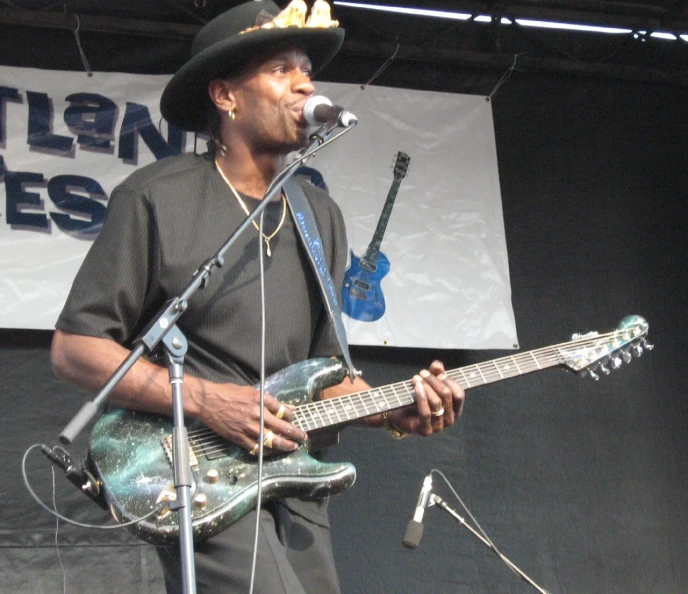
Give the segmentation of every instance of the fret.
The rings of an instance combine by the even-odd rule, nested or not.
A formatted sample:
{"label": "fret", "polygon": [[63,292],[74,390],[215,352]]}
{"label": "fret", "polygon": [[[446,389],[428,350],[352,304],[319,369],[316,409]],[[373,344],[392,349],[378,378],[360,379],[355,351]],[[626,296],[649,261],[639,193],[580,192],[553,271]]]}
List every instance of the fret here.
{"label": "fret", "polygon": [[389,401],[388,404],[387,410],[401,406],[401,400],[398,395],[394,386],[395,385],[390,385],[389,387],[392,393],[391,395],[393,396],[396,401],[396,406],[393,406]]}
{"label": "fret", "polygon": [[380,412],[388,409],[387,401],[381,389],[377,389],[370,394],[374,399],[372,403],[375,407],[377,412]]}
{"label": "fret", "polygon": [[397,392],[393,384],[391,387],[393,394],[396,399],[397,403],[399,406],[403,406],[404,403],[402,399]]}
{"label": "fret", "polygon": [[317,428],[320,428],[326,426],[327,424],[324,419],[321,413],[321,410],[322,406],[320,402],[316,402],[314,408],[314,415],[317,415],[318,422],[317,423]]}
{"label": "fret", "polygon": [[541,367],[536,357],[535,356],[533,351],[532,351],[529,353],[532,358],[534,361],[538,369],[541,369]]}
{"label": "fret", "polygon": [[[475,365],[474,368],[476,368],[478,371],[482,379],[484,385],[487,381],[485,378],[485,377],[482,372],[481,365]],[[472,372],[472,376],[475,376],[475,372]]]}
{"label": "fret", "polygon": [[466,384],[466,387],[470,388],[473,386],[472,385],[466,376],[464,371],[463,368],[459,368],[458,370],[461,374]]}
{"label": "fret", "polygon": [[313,411],[313,407],[312,405],[307,407],[306,412],[308,413],[309,419],[308,418],[309,429],[314,429],[318,428],[316,420]]}
{"label": "fret", "polygon": [[306,416],[308,411],[308,405],[304,405],[296,410],[297,417],[294,422],[297,426],[306,432],[311,429],[310,425]]}
{"label": "fret", "polygon": [[350,419],[355,418],[351,412],[355,410],[354,404],[353,406],[351,395],[342,397],[342,399],[347,401],[343,406],[343,411],[345,415],[347,420],[352,420]]}
{"label": "fret", "polygon": [[337,422],[340,423],[342,422],[342,419],[339,413],[338,407],[337,405],[338,403],[335,398],[335,400],[330,400],[332,407],[337,418]]}
{"label": "fret", "polygon": [[561,353],[561,349],[557,348],[557,358],[559,362],[564,362],[565,360],[565,358],[562,352]]}
{"label": "fret", "polygon": [[[494,361],[494,366],[496,369],[501,379],[504,379],[504,376],[501,371],[497,363],[497,361]],[[507,370],[508,372],[508,369]]]}
{"label": "fret", "polygon": [[522,374],[523,373],[518,365],[516,358],[514,356],[510,356],[510,358],[514,364],[518,372],[518,374]]}
{"label": "fret", "polygon": [[373,391],[368,391],[364,393],[359,393],[359,400],[360,400],[364,410],[365,410],[365,414],[362,416],[367,416],[371,414],[368,409],[368,407],[365,400],[363,396],[366,395],[372,396],[373,395]]}
{"label": "fret", "polygon": [[327,422],[324,426],[329,426],[335,424],[337,422],[332,420],[332,413],[331,409],[334,408],[330,406],[328,401],[324,401],[320,402],[321,407],[327,415]]}

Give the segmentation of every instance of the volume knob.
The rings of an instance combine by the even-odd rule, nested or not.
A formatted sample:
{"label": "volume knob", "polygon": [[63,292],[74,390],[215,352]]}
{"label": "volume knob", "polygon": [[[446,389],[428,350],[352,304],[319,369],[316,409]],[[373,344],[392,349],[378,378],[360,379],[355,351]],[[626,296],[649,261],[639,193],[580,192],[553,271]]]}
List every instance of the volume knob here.
{"label": "volume knob", "polygon": [[202,494],[197,494],[194,498],[194,506],[199,509],[204,509],[207,505],[207,497],[206,495],[201,493]]}

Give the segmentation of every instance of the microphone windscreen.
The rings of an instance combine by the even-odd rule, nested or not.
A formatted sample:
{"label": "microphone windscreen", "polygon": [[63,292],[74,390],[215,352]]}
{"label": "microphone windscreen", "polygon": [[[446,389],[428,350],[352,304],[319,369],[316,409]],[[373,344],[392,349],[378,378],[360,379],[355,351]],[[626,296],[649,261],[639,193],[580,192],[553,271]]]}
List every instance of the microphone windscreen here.
{"label": "microphone windscreen", "polygon": [[409,549],[414,549],[418,547],[423,533],[423,524],[415,520],[410,520],[408,524],[406,532],[402,540],[402,544]]}
{"label": "microphone windscreen", "polygon": [[327,98],[323,96],[313,96],[308,99],[303,109],[304,118],[309,125],[317,125],[320,121],[315,114],[315,108],[321,105],[332,106],[332,102]]}

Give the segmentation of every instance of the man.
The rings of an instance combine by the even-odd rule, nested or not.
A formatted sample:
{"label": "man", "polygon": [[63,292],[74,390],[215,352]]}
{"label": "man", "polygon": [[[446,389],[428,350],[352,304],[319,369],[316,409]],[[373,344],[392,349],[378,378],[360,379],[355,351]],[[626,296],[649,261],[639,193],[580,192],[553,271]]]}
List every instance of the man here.
{"label": "man", "polygon": [[[168,298],[179,295],[201,262],[213,254],[264,195],[286,154],[302,146],[309,137],[302,107],[315,90],[310,76],[333,57],[343,41],[343,29],[302,27],[277,28],[272,20],[280,9],[271,2],[252,1],[225,12],[203,28],[194,41],[191,58],[170,81],[161,99],[161,111],[168,121],[188,131],[209,130],[211,140],[209,153],[168,158],[137,171],[112,193],[105,224],[81,268],[56,328],[51,355],[56,374],[96,392],[127,355],[132,342]],[[205,289],[196,293],[177,325],[190,342],[185,360],[184,415],[199,420],[230,441],[255,454],[258,450],[260,406],[256,385],[260,367],[260,274],[258,249],[264,250],[267,329],[266,370],[269,374],[306,358],[341,354],[319,289],[284,196],[278,196],[266,208],[263,234],[252,228],[236,242],[225,266],[213,275]],[[256,593],[322,594],[339,591],[330,544],[325,501],[312,503],[292,498],[266,504],[261,511]],[[415,376],[417,406],[365,418],[364,425],[387,428],[396,437],[412,433],[429,435],[450,425],[461,411],[464,395],[460,387],[445,376],[442,363],[436,362]],[[255,513],[250,513],[218,535],[194,547],[197,582],[200,591],[248,592]],[[168,414],[172,407],[167,369],[141,359],[117,386],[109,400],[117,406]],[[312,208],[335,285],[341,286],[348,249],[340,210],[326,193],[301,179],[300,184]],[[266,451],[293,451],[309,437],[292,423],[292,412],[266,394],[264,421]],[[178,549],[159,549],[169,593],[180,590]],[[359,378],[325,390],[322,399],[364,390],[369,386]]]}

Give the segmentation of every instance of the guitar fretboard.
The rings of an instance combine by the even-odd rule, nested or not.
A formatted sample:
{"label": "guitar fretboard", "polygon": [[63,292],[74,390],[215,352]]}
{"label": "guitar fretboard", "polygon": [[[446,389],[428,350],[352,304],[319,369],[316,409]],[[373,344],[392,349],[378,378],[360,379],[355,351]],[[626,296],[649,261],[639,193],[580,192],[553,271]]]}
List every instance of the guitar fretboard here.
{"label": "guitar fretboard", "polygon": [[[409,380],[348,395],[301,405],[296,409],[293,423],[305,431],[309,431],[351,421],[382,412],[406,406],[415,403],[413,382]],[[592,338],[568,342],[447,371],[447,375],[458,383],[464,390],[565,363],[564,350],[573,347],[584,350],[597,347],[613,333]]]}
{"label": "guitar fretboard", "polygon": [[384,234],[393,209],[396,196],[401,183],[406,174],[410,158],[407,154],[400,151],[398,153],[394,173],[394,178],[380,216],[372,239],[362,259],[363,262],[371,263],[375,262],[379,253]]}

